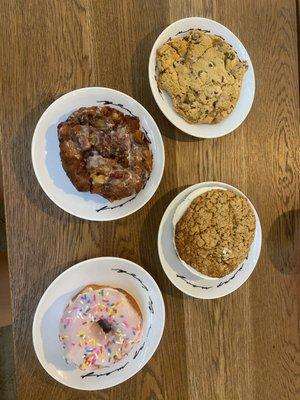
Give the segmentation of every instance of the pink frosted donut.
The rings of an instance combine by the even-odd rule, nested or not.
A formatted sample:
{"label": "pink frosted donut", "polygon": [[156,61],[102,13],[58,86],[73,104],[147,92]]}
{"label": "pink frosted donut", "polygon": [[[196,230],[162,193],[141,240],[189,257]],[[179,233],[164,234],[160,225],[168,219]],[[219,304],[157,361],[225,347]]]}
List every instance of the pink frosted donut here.
{"label": "pink frosted donut", "polygon": [[99,368],[110,367],[126,357],[134,345],[139,342],[141,337],[142,319],[140,310],[136,302],[129,294],[122,290],[109,287],[103,287],[95,285],[90,285],[72,299],[67,306],[60,321],[59,334],[59,339],[63,345],[65,358],[67,363],[75,365],[82,370],[94,370]]}

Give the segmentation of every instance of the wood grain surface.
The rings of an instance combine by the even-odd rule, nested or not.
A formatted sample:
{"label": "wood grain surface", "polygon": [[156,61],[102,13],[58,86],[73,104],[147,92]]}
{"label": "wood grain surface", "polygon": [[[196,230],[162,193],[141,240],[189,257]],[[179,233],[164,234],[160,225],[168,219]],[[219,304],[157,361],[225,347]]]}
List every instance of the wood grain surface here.
{"label": "wood grain surface", "polygon": [[[1,0],[0,15],[1,59],[1,93],[0,120],[9,260],[12,298],[15,357],[18,398],[27,400],[50,399],[101,399],[236,400],[272,400],[299,399],[299,338],[300,180],[299,90],[297,52],[297,16],[295,0],[251,0],[133,1]],[[162,132],[166,154],[165,172],[160,187],[149,203],[133,215],[118,221],[99,223],[80,220],[62,211],[47,198],[38,184],[32,169],[30,149],[33,132],[39,118],[48,105],[65,92],[85,86],[108,86],[128,93],[144,105],[154,117]],[[125,383],[101,392],[79,392],[63,386],[52,379],[41,367],[33,350],[31,330],[34,311],[42,294],[55,277],[74,263],[91,257],[108,255],[127,258],[145,267],[158,282],[166,302],[166,324],[163,338],[155,355],[142,371]],[[251,112],[244,123],[234,133],[215,140],[197,140],[182,133],[169,123],[159,110],[150,92],[147,74],[148,55],[156,37],[171,22],[187,16],[201,16],[215,19],[228,27],[240,38],[250,54],[256,74],[256,96]],[[236,292],[224,298],[208,301],[193,299],[181,293],[168,281],[160,265],[156,244],[159,222],[169,202],[186,186],[206,180],[224,181],[241,189],[253,202],[260,216],[263,229],[263,246],[260,260],[251,278]]]}

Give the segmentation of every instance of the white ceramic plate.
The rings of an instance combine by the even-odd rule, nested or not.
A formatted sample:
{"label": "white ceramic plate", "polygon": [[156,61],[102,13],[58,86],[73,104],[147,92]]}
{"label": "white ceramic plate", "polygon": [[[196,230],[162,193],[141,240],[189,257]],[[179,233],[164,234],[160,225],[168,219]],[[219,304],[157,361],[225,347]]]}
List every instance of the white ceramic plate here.
{"label": "white ceramic plate", "polygon": [[248,279],[255,267],[259,257],[261,248],[262,236],[260,221],[256,210],[248,199],[255,215],[256,223],[256,227],[254,240],[247,257],[245,261],[232,273],[223,278],[211,280],[198,277],[187,269],[181,262],[177,256],[173,242],[173,219],[174,213],[178,206],[191,193],[197,189],[210,187],[218,187],[230,190],[246,197],[242,192],[230,185],[219,182],[206,182],[193,185],[179,193],[170,204],[166,210],[161,221],[158,234],[158,250],[161,263],[166,274],[172,283],[181,291],[193,297],[205,299],[211,299],[224,296],[236,290]]}
{"label": "white ceramic plate", "polygon": [[[56,278],[44,293],[36,310],[33,322],[33,343],[36,354],[43,368],[57,381],[72,388],[84,390],[98,390],[111,387],[121,383],[128,379],[138,372],[150,359],[158,346],[163,332],[165,319],[165,311],[164,302],[160,290],[153,278],[143,268],[132,262],[124,259],[112,257],[101,257],[87,260],[79,263],[68,269]],[[71,365],[67,365],[63,357],[62,345],[58,338],[59,330],[59,322],[68,301],[84,287],[92,283],[122,288],[134,297],[141,309],[143,317],[143,332],[141,340],[122,361],[113,367],[104,371],[98,370],[93,374],[87,374]]]}
{"label": "white ceramic plate", "polygon": [[[91,87],[75,90],[64,95],[52,103],[42,115],[36,126],[32,142],[32,160],[35,173],[40,185],[51,200],[62,209],[78,217],[89,220],[101,221],[118,219],[126,216],[138,210],[150,200],[159,185],[164,170],[164,147],[160,132],[154,120],[144,107],[131,97],[121,92],[109,88]],[[99,195],[86,192],[79,192],[73,185],[63,169],[59,153],[59,143],[57,135],[57,125],[66,119],[73,112],[82,106],[111,105],[126,114],[132,114],[139,117],[141,128],[151,141],[150,146],[153,153],[153,169],[149,179],[144,188],[135,196],[111,203]]]}
{"label": "white ceramic plate", "polygon": [[[161,110],[171,123],[184,132],[190,135],[201,138],[216,138],[228,134],[237,128],[244,120],[247,116],[251,108],[253,102],[255,90],[255,80],[253,67],[249,56],[245,48],[238,38],[227,28],[219,23],[209,19],[198,17],[192,17],[179,20],[168,26],[158,37],[153,46],[150,56],[148,69],[150,85],[155,100]],[[187,31],[194,28],[206,30],[213,34],[220,36],[233,46],[241,60],[246,60],[248,64],[248,69],[244,77],[242,84],[240,97],[234,109],[230,115],[222,121],[216,124],[191,124],[187,122],[174,111],[170,97],[165,91],[159,91],[156,80],[156,52],[159,47],[170,39],[178,35],[183,36],[187,33]]]}

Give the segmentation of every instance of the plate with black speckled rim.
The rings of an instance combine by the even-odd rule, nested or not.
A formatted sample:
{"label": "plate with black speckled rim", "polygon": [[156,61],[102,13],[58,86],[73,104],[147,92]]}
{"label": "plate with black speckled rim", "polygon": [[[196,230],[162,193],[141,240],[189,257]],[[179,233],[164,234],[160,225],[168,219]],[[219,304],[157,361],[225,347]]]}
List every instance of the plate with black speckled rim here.
{"label": "plate with black speckled rim", "polygon": [[[161,221],[158,234],[158,250],[161,263],[164,271],[172,283],[180,290],[188,295],[196,298],[211,299],[222,297],[227,295],[238,289],[250,276],[256,265],[260,255],[262,240],[262,233],[260,221],[257,213],[254,207],[248,198],[239,190],[229,184],[218,182],[203,182],[191,186],[184,190],[175,197],[166,209]],[[174,231],[173,218],[178,206],[193,192],[202,188],[218,188],[232,191],[247,198],[255,216],[256,226],[254,239],[246,259],[230,274],[222,278],[206,279],[197,275],[192,273],[180,260],[177,255],[173,241],[174,235]]]}
{"label": "plate with black speckled rim", "polygon": [[[146,204],[154,194],[160,183],[163,174],[165,157],[163,143],[159,129],[152,117],[144,107],[134,99],[126,94],[110,88],[100,87],[88,87],[75,90],[60,97],[49,106],[42,115],[36,126],[32,141],[32,161],[37,180],[48,197],[59,207],[65,211],[79,218],[96,221],[106,221],[119,219],[134,213]],[[72,183],[62,166],[57,129],[59,123],[66,120],[72,113],[82,107],[101,106],[106,105],[114,108],[125,114],[138,117],[140,121],[140,128],[147,137],[153,156],[153,167],[148,180],[145,185],[139,193],[130,197],[111,202],[98,194],[78,191]]]}
{"label": "plate with black speckled rim", "polygon": [[[156,40],[152,48],[149,59],[148,72],[149,81],[152,93],[158,106],[169,121],[178,128],[188,134],[200,138],[214,138],[223,136],[230,133],[240,126],[247,116],[250,111],[254,99],[255,89],[255,78],[253,66],[249,55],[246,49],[237,36],[226,27],[218,22],[210,19],[199,17],[189,17],[177,21],[166,27]],[[156,58],[156,53],[158,48],[172,38],[179,36],[183,36],[193,29],[199,29],[212,34],[220,36],[230,44],[237,53],[240,59],[247,61],[248,67],[242,82],[241,91],[238,101],[233,110],[225,119],[215,124],[198,124],[189,123],[178,114],[173,108],[171,98],[168,93],[159,89],[157,83]]]}
{"label": "plate with black speckled rim", "polygon": [[[147,271],[138,265],[128,260],[114,257],[101,257],[85,260],[75,265],[66,270],[53,281],[42,296],[35,312],[32,330],[34,349],[41,364],[48,374],[63,385],[82,390],[98,390],[112,387],[125,381],[137,373],[149,360],[157,349],[163,333],[165,320],[165,308],[163,298],[158,285]],[[134,298],[138,305],[142,314],[142,334],[139,342],[135,344],[128,354],[114,364],[108,367],[91,371],[83,371],[71,364],[67,364],[64,358],[63,347],[59,339],[59,323],[68,302],[85,287],[92,284],[123,289]]]}

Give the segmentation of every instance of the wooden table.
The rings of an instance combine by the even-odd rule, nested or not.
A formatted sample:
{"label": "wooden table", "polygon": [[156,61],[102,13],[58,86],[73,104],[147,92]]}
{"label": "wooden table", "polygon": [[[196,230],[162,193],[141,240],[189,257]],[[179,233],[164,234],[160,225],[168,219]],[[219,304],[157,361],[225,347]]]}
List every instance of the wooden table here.
{"label": "wooden table", "polygon": [[[18,399],[108,399],[253,400],[296,399],[297,369],[296,358],[298,345],[300,236],[300,155],[296,2],[291,0],[178,1],[132,1],[2,0],[0,13],[2,98],[1,112],[2,151],[12,302]],[[126,92],[144,105],[154,117],[162,132],[166,154],[165,172],[160,187],[150,202],[135,214],[118,221],[98,223],[80,220],[60,210],[44,194],[33,173],[30,150],[32,135],[40,115],[51,102],[66,92],[85,86],[107,86]],[[41,367],[34,353],[31,334],[33,315],[41,295],[54,278],[74,263],[91,257],[107,255],[124,257],[146,267],[160,285],[166,304],[166,324],[163,338],[155,355],[142,371],[125,383],[109,390],[88,393],[75,391],[56,383]],[[231,29],[243,42],[253,61],[256,77],[256,96],[250,115],[236,132],[217,140],[197,140],[182,133],[170,124],[158,109],[150,91],[147,74],[148,55],[156,37],[171,22],[186,16],[203,16],[219,21]],[[251,278],[243,287],[227,297],[210,301],[202,301],[185,296],[169,282],[160,265],[156,244],[159,222],[169,202],[186,186],[205,180],[225,181],[241,189],[253,201],[261,219],[263,230],[263,246],[260,260]]]}

